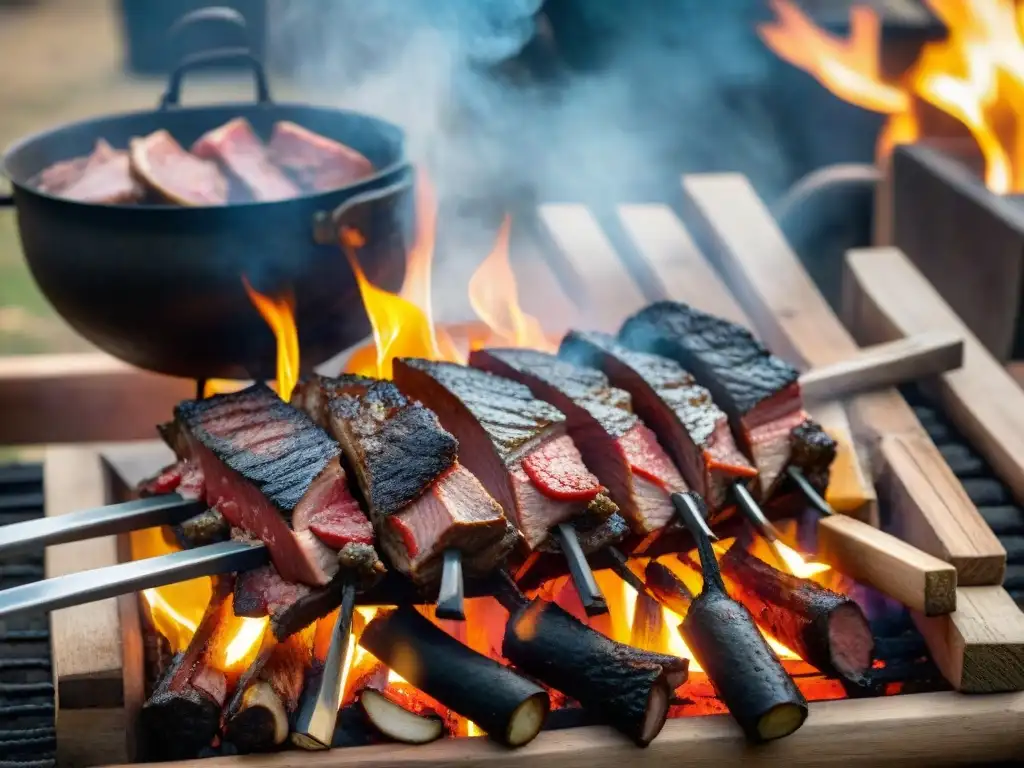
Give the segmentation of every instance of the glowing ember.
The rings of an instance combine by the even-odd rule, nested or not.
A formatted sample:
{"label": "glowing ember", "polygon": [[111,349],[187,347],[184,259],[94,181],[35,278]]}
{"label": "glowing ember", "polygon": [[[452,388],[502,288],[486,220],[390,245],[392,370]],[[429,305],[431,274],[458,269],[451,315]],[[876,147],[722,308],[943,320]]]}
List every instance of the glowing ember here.
{"label": "glowing ember", "polygon": [[268,618],[241,618],[239,626],[225,647],[222,661],[225,669],[239,664],[248,658],[258,646],[268,625]]}
{"label": "glowing ember", "polygon": [[868,7],[856,7],[851,13],[851,34],[848,40],[839,39],[818,28],[788,0],[771,0],[778,20],[758,28],[763,40],[780,57],[811,74],[836,95],[860,107],[890,115],[878,143],[879,159],[886,158],[895,144],[912,142],[921,138],[921,126],[914,101],[924,102],[957,119],[971,133],[985,160],[985,183],[991,191],[1002,194],[1024,191],[1024,144],[1019,139],[1024,126],[1024,41],[1014,0],[925,0],[927,7],[948,27],[948,38],[924,45],[918,59],[899,84],[885,82],[879,68],[880,35],[877,15]]}
{"label": "glowing ember", "polygon": [[278,298],[272,298],[257,292],[243,275],[242,281],[248,296],[274,334],[277,344],[277,391],[283,400],[289,400],[299,375],[299,349],[297,328],[295,322],[295,304],[294,297],[290,295]]}

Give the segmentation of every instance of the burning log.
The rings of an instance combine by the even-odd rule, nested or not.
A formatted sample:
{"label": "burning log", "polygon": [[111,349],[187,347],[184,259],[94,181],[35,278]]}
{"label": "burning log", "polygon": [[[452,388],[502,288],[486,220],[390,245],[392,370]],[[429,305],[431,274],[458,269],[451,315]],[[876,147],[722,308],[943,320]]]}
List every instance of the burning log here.
{"label": "burning log", "polygon": [[687,679],[688,660],[638,649],[614,641],[585,625],[555,604],[536,599],[521,608],[510,617],[504,637],[502,652],[516,667],[576,700],[584,707],[600,713],[605,721],[630,737],[640,746],[647,746],[657,735],[664,725],[674,690]]}
{"label": "burning log", "polygon": [[646,588],[657,601],[681,617],[686,617],[694,598],[692,593],[686,585],[674,575],[670,569],[658,562],[651,560],[646,567],[644,583]]}
{"label": "burning log", "polygon": [[[742,605],[729,597],[710,541],[698,525],[689,525],[696,538],[703,576],[703,589],[689,607],[680,630],[720,697],[751,742],[761,742],[782,738],[795,732],[804,722],[808,713],[807,701],[757,627],[751,613]],[[693,494],[675,497],[686,509],[681,511],[684,516],[704,514],[702,499]],[[686,588],[666,569],[657,576],[670,579],[679,585],[665,591],[674,594],[685,592]]]}
{"label": "burning log", "polygon": [[427,714],[418,714],[405,708],[382,692],[368,687],[359,694],[359,704],[370,723],[385,736],[395,741],[412,744],[425,744],[440,738],[445,734],[444,719],[435,713]]}
{"label": "burning log", "polygon": [[472,721],[494,739],[509,746],[521,746],[532,740],[540,730],[550,708],[550,701],[546,691],[496,661],[478,653],[454,639],[411,607],[405,606],[376,616],[367,626],[360,640],[361,645],[415,686],[455,712]]}
{"label": "burning log", "polygon": [[256,680],[247,683],[240,696],[237,711],[231,713],[225,724],[225,736],[242,754],[269,751],[283,744],[288,738],[290,717],[296,711],[303,688],[305,672],[311,661],[313,642],[312,631],[298,633],[275,645]]}
{"label": "burning log", "polygon": [[210,665],[212,654],[221,644],[220,630],[231,615],[231,579],[218,579],[214,586],[214,592],[201,621],[186,650],[175,659],[142,709],[139,722],[147,752],[154,758],[175,760],[193,758],[214,739],[219,729],[222,708],[227,694],[227,681],[223,673]]}
{"label": "burning log", "polygon": [[748,609],[763,628],[824,674],[834,676],[860,687],[867,685],[867,675],[871,667],[874,653],[874,640],[867,620],[857,603],[848,597],[836,593],[809,580],[779,571],[745,551],[742,547],[734,545],[721,559],[722,572],[733,582],[737,599]]}

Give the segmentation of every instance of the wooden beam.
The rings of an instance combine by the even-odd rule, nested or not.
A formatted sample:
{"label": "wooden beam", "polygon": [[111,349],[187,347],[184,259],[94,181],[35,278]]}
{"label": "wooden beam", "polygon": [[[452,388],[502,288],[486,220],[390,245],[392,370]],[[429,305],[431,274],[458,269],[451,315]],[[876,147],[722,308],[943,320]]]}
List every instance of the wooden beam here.
{"label": "wooden beam", "polygon": [[182,399],[194,396],[195,384],[189,381],[143,371],[100,353],[0,357],[0,402],[4,415],[0,422],[0,444],[43,444],[127,440],[154,437],[156,424],[167,420],[174,405]]}
{"label": "wooden beam", "polygon": [[[830,365],[858,353],[859,346],[833,312],[785,240],[768,211],[744,177],[732,174],[684,177],[683,184],[697,216],[715,244],[724,273],[771,349],[787,351],[790,358],[808,367]],[[957,566],[958,584],[969,586],[1000,584],[1005,570],[1006,552],[964,493],[947,499],[933,491],[960,485],[902,397],[894,390],[889,390],[868,396],[863,411],[860,397],[851,401],[854,420],[871,440],[875,472],[900,532],[913,546]],[[895,417],[879,420],[879,399]],[[919,473],[908,474],[915,467],[927,467],[930,472],[918,481]],[[904,435],[894,434],[894,429],[907,430]]]}
{"label": "wooden beam", "polygon": [[[619,207],[620,219],[642,258],[646,260],[661,288],[659,295],[651,298],[681,300],[706,311],[750,328],[755,327],[715,270],[698,248],[680,220],[669,207],[662,205],[628,205]],[[813,416],[838,443],[839,450],[833,469],[826,498],[836,510],[866,521],[873,521],[877,515],[875,490],[870,478],[863,469],[854,447],[853,435],[844,409],[839,403],[812,403],[809,408]]]}
{"label": "wooden beam", "polygon": [[924,329],[959,334],[964,340],[964,361],[961,368],[940,375],[935,383],[944,411],[1012,491],[1019,502],[1024,502],[1024,391],[1011,375],[970,330],[921,273],[897,248],[878,248],[853,251],[848,255],[847,319],[858,336],[869,342],[889,341],[913,335]]}
{"label": "wooden beam", "polygon": [[932,652],[933,659],[947,680],[959,691],[966,693],[996,693],[1024,690],[1024,615],[1003,587],[963,587],[958,590],[957,610],[947,616],[927,617],[915,612],[914,619]]}
{"label": "wooden beam", "polygon": [[[943,766],[1018,760],[1024,749],[1024,731],[1019,726],[1024,713],[1024,693],[969,697],[949,692],[812,703],[806,723],[791,736],[755,748],[746,743],[736,723],[729,717],[695,717],[670,720],[649,747],[640,749],[609,727],[597,726],[542,733],[526,747],[510,750],[484,738],[443,739],[426,745],[410,746],[392,744],[307,753],[285,752],[263,755],[253,761],[262,768],[390,768],[403,765],[412,768],[561,768],[655,768],[677,764],[714,765],[720,768],[773,768],[781,764],[794,768],[815,768],[834,765],[873,768],[884,766]],[[240,764],[237,756],[202,760],[203,768],[235,768]],[[166,768],[195,768],[196,761],[165,763]]]}
{"label": "wooden beam", "polygon": [[932,331],[867,347],[849,359],[827,366],[814,368],[800,376],[801,390],[806,401],[838,399],[872,390],[909,383],[953,370],[961,366],[963,357],[963,340],[956,335],[940,331]]}

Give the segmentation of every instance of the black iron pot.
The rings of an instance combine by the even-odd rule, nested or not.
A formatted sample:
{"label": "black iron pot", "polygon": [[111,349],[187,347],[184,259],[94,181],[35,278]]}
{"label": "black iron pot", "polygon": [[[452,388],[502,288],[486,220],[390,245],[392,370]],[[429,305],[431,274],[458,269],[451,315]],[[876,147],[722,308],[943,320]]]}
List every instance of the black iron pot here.
{"label": "black iron pot", "polygon": [[[370,281],[388,290],[397,290],[404,275],[405,255],[413,233],[412,168],[405,154],[404,134],[397,126],[367,115],[335,109],[272,102],[263,66],[245,47],[224,48],[186,56],[171,76],[159,109],[82,121],[25,138],[6,152],[0,167],[12,182],[14,194],[0,203],[15,206],[23,251],[34,278],[52,305],[73,328],[100,348],[134,365],[166,374],[194,378],[273,378],[276,358],[274,337],[245,294],[242,276],[264,294],[294,293],[303,369],[310,369],[366,336],[369,328],[354,276],[338,244],[338,227],[355,227],[366,241],[358,256]],[[89,154],[101,136],[117,148],[163,127],[186,148],[203,133],[241,115],[266,140],[277,120],[289,120],[354,148],[370,159],[377,173],[347,187],[284,201],[190,208],[149,205],[99,205],[74,202],[40,192],[32,183],[42,170],[57,161]],[[222,64],[229,59],[248,63],[256,80],[257,102],[185,108],[178,104],[183,75],[194,70]],[[179,29],[214,20],[245,26],[239,14],[226,9],[206,9],[181,19]]]}

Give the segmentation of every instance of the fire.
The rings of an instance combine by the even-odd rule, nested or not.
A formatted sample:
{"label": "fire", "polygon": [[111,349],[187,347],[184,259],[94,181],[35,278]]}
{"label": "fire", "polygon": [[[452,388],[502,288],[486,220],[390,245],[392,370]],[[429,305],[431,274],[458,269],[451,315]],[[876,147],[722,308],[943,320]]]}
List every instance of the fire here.
{"label": "fire", "polygon": [[809,579],[816,575],[830,570],[830,566],[812,561],[808,562],[795,550],[780,541],[776,541],[773,546],[775,550],[784,561],[788,571],[796,576]]}
{"label": "fire", "polygon": [[398,295],[381,289],[368,280],[357,258],[357,251],[364,243],[360,233],[350,230],[342,232],[342,246],[352,267],[371,326],[373,343],[357,350],[350,358],[346,367],[347,372],[387,379],[391,378],[393,360],[397,357],[415,357],[464,363],[467,351],[489,345],[524,346],[551,351],[555,347],[544,334],[539,321],[522,310],[519,303],[516,279],[509,258],[511,218],[506,216],[499,230],[494,247],[472,276],[469,283],[469,302],[480,322],[460,326],[460,333],[434,322],[431,277],[436,237],[437,207],[433,189],[425,173],[418,177],[416,200],[417,226],[415,240],[407,256],[405,279]]}
{"label": "fire", "polygon": [[771,0],[778,19],[759,28],[762,39],[780,57],[811,74],[836,95],[863,108],[890,115],[879,139],[878,156],[884,160],[896,144],[915,142],[923,134],[917,105],[925,103],[957,119],[974,139],[985,161],[985,185],[999,195],[1024,191],[1024,49],[1021,22],[1014,0],[926,0],[926,5],[949,29],[946,39],[926,44],[915,63],[898,83],[887,82],[880,70],[880,34],[878,17],[871,8],[860,6],[851,10],[851,34],[847,40],[838,39],[817,27],[788,0]]}
{"label": "fire", "polygon": [[299,348],[297,328],[295,321],[295,299],[290,293],[282,297],[274,298],[259,293],[252,287],[247,278],[243,276],[242,281],[250,300],[273,332],[277,343],[277,358],[276,369],[277,391],[283,400],[288,401],[299,376]]}

